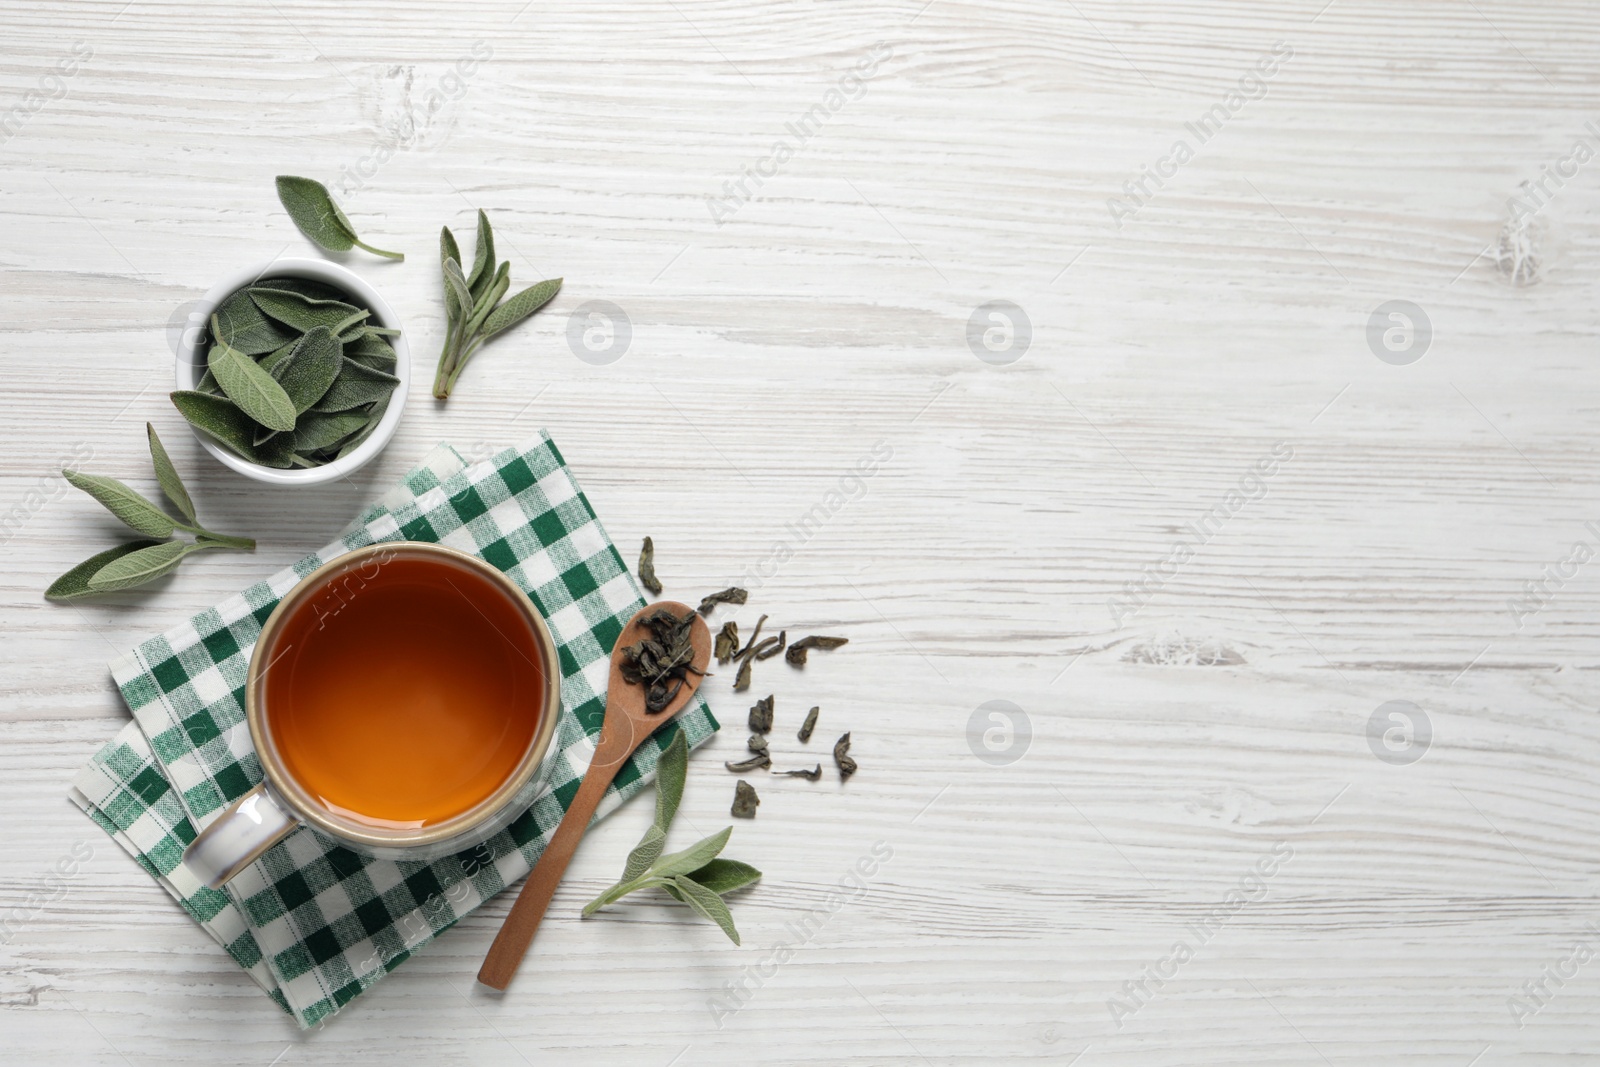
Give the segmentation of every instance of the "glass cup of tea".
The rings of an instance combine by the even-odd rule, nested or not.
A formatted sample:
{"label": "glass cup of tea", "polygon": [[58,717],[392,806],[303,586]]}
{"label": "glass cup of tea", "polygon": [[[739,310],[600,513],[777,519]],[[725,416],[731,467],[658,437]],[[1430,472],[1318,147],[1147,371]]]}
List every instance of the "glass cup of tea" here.
{"label": "glass cup of tea", "polygon": [[221,887],[283,837],[302,825],[360,853],[387,859],[428,860],[469,848],[498,832],[528,809],[546,784],[556,753],[555,735],[560,706],[560,668],[553,640],[536,607],[508,577],[479,558],[428,542],[390,542],[356,549],[313,570],[286,595],[264,624],[250,661],[245,690],[247,722],[265,780],[219,815],[185,850],[183,862],[207,887]]}

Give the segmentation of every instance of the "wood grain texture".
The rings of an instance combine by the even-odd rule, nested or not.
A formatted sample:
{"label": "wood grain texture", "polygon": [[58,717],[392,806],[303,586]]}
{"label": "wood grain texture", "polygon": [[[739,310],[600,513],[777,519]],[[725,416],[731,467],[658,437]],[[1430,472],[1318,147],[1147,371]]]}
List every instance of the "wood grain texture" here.
{"label": "wood grain texture", "polygon": [[[1508,1005],[1600,922],[1592,828],[1600,807],[1600,562],[1577,567],[1521,619],[1510,605],[1595,534],[1599,206],[1593,161],[1557,184],[1546,176],[1600,120],[1600,17],[1582,3],[930,2],[863,8],[798,0],[439,5],[278,0],[263,6],[60,0],[8,11],[0,58],[0,111],[13,106],[82,40],[93,57],[0,147],[0,322],[7,415],[0,424],[0,515],[19,515],[0,572],[0,908],[18,906],[77,841],[95,848],[82,873],[0,947],[0,1044],[15,1063],[804,1064],[1546,1064],[1584,1062],[1600,1034],[1600,963],[1583,965],[1519,1023]],[[548,427],[626,558],[651,534],[667,596],[686,600],[745,577],[753,596],[736,617],[852,639],[799,672],[769,662],[754,688],[777,694],[776,754],[812,762],[847,728],[862,769],[849,783],[772,780],[732,847],[767,876],[734,904],[743,949],[674,905],[631,901],[578,921],[649,819],[648,800],[604,823],[577,857],[513,990],[486,996],[471,978],[510,901],[492,901],[317,1033],[301,1035],[63,794],[68,779],[127,716],[102,666],[109,658],[326,542],[357,508],[442,438],[480,456]],[[387,145],[389,158],[341,198],[364,239],[411,254],[402,266],[343,255],[400,310],[424,372],[442,337],[434,233],[488,209],[517,283],[566,278],[551,308],[483,352],[443,407],[419,383],[388,452],[346,483],[289,493],[249,485],[203,455],[170,406],[169,319],[227,269],[309,249],[271,193],[280,171],[339,182]],[[64,461],[154,489],[140,429],[158,426],[210,527],[256,534],[259,550],[202,557],[153,588],[66,607],[39,598],[51,578],[118,535],[110,520],[52,476]],[[1281,41],[1294,55],[1119,228],[1108,207]],[[679,834],[726,825],[738,729],[692,760]],[[1382,363],[1366,341],[1373,309],[1396,298],[1424,308],[1434,339],[1419,363]],[[1011,365],[983,363],[966,340],[975,308],[1000,299],[1025,309],[1032,343]],[[1375,758],[1368,720],[1391,699],[1425,708],[1432,745],[1410,766]],[[1514,285],[1496,263],[1513,196],[1542,179],[1550,191],[1524,235],[1537,254],[1536,284]],[[1110,605],[1241,484],[1252,497],[1120,618]],[[773,972],[763,961],[879,841],[892,855]],[[1273,854],[1273,872],[1159,988],[1145,975]],[[880,43],[890,55],[775,172],[774,146]],[[982,761],[983,704],[998,699],[1026,711],[1032,739],[1015,763]],[[632,341],[604,366],[574,357],[594,299],[623,308]],[[712,708],[735,727],[748,704],[711,679]],[[743,181],[754,195],[718,224],[708,203]],[[640,470],[640,424],[676,458]],[[1279,445],[1292,452],[1256,492],[1248,472]],[[823,713],[809,748],[791,734],[812,703]],[[1137,1011],[1115,1018],[1110,1003],[1143,980]],[[714,1017],[731,984],[751,991],[738,1012]]]}

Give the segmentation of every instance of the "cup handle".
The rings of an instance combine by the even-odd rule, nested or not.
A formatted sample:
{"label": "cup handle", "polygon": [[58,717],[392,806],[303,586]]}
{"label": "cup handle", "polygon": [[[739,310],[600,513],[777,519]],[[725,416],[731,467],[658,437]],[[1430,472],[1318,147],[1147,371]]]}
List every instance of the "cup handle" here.
{"label": "cup handle", "polygon": [[280,807],[262,783],[234,803],[200,833],[185,849],[182,862],[208,888],[219,889],[297,826],[297,821]]}

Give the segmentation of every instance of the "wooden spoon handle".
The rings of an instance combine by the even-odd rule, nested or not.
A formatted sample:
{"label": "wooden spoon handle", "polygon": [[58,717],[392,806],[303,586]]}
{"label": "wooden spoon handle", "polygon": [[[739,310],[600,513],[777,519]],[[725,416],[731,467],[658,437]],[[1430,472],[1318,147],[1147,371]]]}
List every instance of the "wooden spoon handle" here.
{"label": "wooden spoon handle", "polygon": [[578,791],[551,840],[524,884],[504,924],[493,942],[477,977],[479,982],[502,991],[508,986],[533,939],[557,887],[605,792],[631,751],[629,747],[618,755],[615,750],[623,746],[612,740],[619,732],[611,729],[609,721]]}

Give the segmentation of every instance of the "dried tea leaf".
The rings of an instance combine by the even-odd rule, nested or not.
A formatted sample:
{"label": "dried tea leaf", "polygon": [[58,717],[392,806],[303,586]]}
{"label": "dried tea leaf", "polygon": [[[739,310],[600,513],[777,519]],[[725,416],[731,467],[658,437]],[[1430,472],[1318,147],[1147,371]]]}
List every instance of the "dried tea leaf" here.
{"label": "dried tea leaf", "polygon": [[327,327],[317,326],[306,332],[288,356],[276,362],[269,373],[279,382],[292,401],[297,415],[303,414],[324,397],[339,375],[343,364],[341,344]]}
{"label": "dried tea leaf", "polygon": [[819,636],[807,636],[789,645],[785,659],[791,666],[802,667],[806,664],[808,649],[815,648],[826,650],[835,649],[849,643],[847,638]]}
{"label": "dried tea leaf", "polygon": [[657,596],[661,595],[663,588],[655,573],[654,564],[654,550],[652,538],[647,535],[643,540],[638,566],[638,575],[641,585],[653,595]]}
{"label": "dried tea leaf", "polygon": [[670,705],[681,689],[688,672],[702,673],[694,667],[693,628],[696,616],[688,611],[680,618],[668,607],[657,607],[644,617],[643,625],[653,635],[623,648],[620,675],[626,683],[644,686],[646,693],[646,711],[653,714],[662,712]]}
{"label": "dried tea leaf", "polygon": [[852,737],[848,731],[838,739],[833,750],[833,755],[841,776],[841,781],[845,781],[858,770],[856,761],[848,755]]}
{"label": "dried tea leaf", "polygon": [[746,603],[748,595],[747,590],[737,587],[732,587],[709,595],[703,598],[697,610],[703,616],[709,616],[716,604],[723,603],[742,605]]}
{"label": "dried tea leaf", "polygon": [[148,537],[165,538],[173,533],[176,525],[173,519],[158,507],[125,484],[115,479],[64,469],[61,473],[69,483],[87,493],[109,510],[129,528]]}
{"label": "dried tea leaf", "polygon": [[754,818],[760,800],[755,790],[748,782],[741,780],[736,785],[736,793],[730,813],[735,817],[746,818]]}
{"label": "dried tea leaf", "polygon": [[820,780],[822,773],[820,763],[810,770],[802,769],[773,772],[778,776],[802,777],[812,781]]}
{"label": "dried tea leaf", "polygon": [[147,422],[147,434],[149,447],[158,482],[167,498],[191,524],[197,521],[196,512],[191,498],[152,424]]}
{"label": "dried tea leaf", "polygon": [[739,773],[746,773],[753,770],[769,768],[771,764],[771,759],[769,754],[763,752],[753,756],[741,762],[735,762],[731,761],[725,762],[725,766],[730,772]]}
{"label": "dried tea leaf", "polygon": [[764,734],[770,732],[773,724],[774,714],[774,695],[759,700],[751,707],[748,717],[749,728],[753,733]]}
{"label": "dried tea leaf", "polygon": [[257,425],[226,397],[195,391],[180,391],[170,393],[171,400],[190,424],[216,440],[247,460],[254,461],[253,436]]}
{"label": "dried tea leaf", "polygon": [[740,692],[747,690],[751,682],[751,678],[753,659],[747,658],[742,661],[733,685],[733,691]]}
{"label": "dried tea leaf", "polygon": [[765,642],[754,653],[756,659],[763,660],[770,658],[784,651],[787,641],[785,629],[776,639],[769,639]]}
{"label": "dried tea leaf", "polygon": [[299,332],[308,331],[318,326],[324,326],[332,330],[363,310],[342,300],[316,300],[297,293],[260,287],[254,287],[248,290],[250,297],[265,314]]}
{"label": "dried tea leaf", "polygon": [[349,221],[335,203],[325,186],[314,180],[302,177],[284,175],[276,177],[276,185],[280,200],[298,229],[316,244],[330,251],[345,251],[354,246],[383,257],[403,261],[405,255],[375,248],[359,240]]}
{"label": "dried tea leaf", "polygon": [[187,554],[209,547],[202,543],[191,544],[180,541],[168,541],[139,549],[110,561],[87,580],[88,589],[96,593],[109,592],[141,585],[173,570]]}
{"label": "dried tea leaf", "polygon": [[293,403],[280,384],[247,355],[219,342],[208,353],[208,366],[215,375],[227,398],[254,421],[273,430],[293,430],[297,412]]}
{"label": "dried tea leaf", "polygon": [[736,622],[731,620],[726,622],[714,640],[714,654],[719,664],[725,664],[733,659],[738,649],[738,631]]}
{"label": "dried tea leaf", "polygon": [[803,743],[809,742],[818,720],[820,710],[819,706],[815,706],[810,709],[804,722],[797,735],[799,740]]}
{"label": "dried tea leaf", "polygon": [[89,588],[88,581],[109,563],[137,551],[162,543],[156,540],[140,539],[123,544],[94,555],[62,575],[51,584],[44,594],[47,599],[59,601],[73,600],[93,595],[100,591]]}
{"label": "dried tea leaf", "polygon": [[264,315],[252,299],[247,288],[233,293],[219,305],[216,311],[213,339],[251,356],[256,356],[270,352],[295,339],[292,332]]}
{"label": "dried tea leaf", "polygon": [[750,752],[760,754],[768,754],[768,740],[764,735],[757,733],[750,736],[747,742],[747,747]]}
{"label": "dried tea leaf", "polygon": [[482,336],[487,339],[521,322],[551,301],[558,294],[564,279],[557,278],[542,281],[512,296],[493,310],[482,323]]}
{"label": "dried tea leaf", "polygon": [[322,413],[345,411],[381,400],[387,400],[399,382],[398,377],[349,361],[343,361],[338,376],[330,387],[310,410]]}

